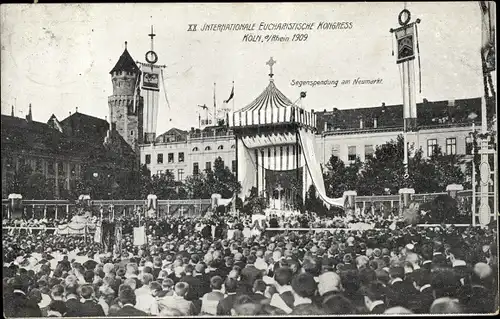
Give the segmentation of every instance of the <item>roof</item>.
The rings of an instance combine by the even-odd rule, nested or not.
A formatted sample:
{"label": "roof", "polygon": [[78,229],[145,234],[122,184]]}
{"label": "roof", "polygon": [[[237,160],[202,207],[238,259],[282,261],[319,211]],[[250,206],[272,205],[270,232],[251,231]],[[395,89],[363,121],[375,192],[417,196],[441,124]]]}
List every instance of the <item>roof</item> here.
{"label": "roof", "polygon": [[102,143],[109,127],[108,122],[102,119],[81,113],[75,112],[60,122],[64,132],[68,135],[74,137],[81,138],[93,143]]}
{"label": "roof", "polygon": [[[104,141],[109,125],[106,121],[98,118],[80,113],[75,113],[60,122],[62,132],[53,127],[53,119],[58,120],[52,115],[48,123],[43,123],[5,115],[1,115],[1,144],[2,150],[6,149],[26,151],[25,150],[52,155],[60,154],[60,155],[81,157],[104,152]],[[112,135],[125,155],[134,153],[132,149],[124,139],[117,133]]]}
{"label": "roof", "polygon": [[52,154],[58,154],[64,151],[72,151],[71,146],[68,142],[65,135],[59,131],[50,127],[48,124],[34,121],[29,122],[25,119],[11,116],[1,115],[1,135],[2,150],[7,149],[15,149],[30,150]]}
{"label": "roof", "polygon": [[270,81],[269,84],[263,92],[251,103],[237,112],[250,112],[255,111],[266,110],[269,108],[283,108],[290,107],[294,105],[279,89],[275,86],[274,81]]}
{"label": "roof", "polygon": [[[394,128],[403,126],[403,106],[401,105],[384,105],[376,107],[372,107],[340,110],[336,109],[332,111],[316,111],[318,133],[324,132],[325,121],[328,125],[328,130],[349,130],[360,129],[360,120],[363,119],[363,128],[373,128],[375,117],[377,120],[377,128]],[[424,102],[417,104],[417,120],[419,126],[430,126],[442,124],[461,123],[473,123],[469,116],[472,112],[478,116],[474,121],[478,124],[481,120],[481,98],[470,98],[468,99],[450,100],[430,102],[424,99]]]}
{"label": "roof", "polygon": [[181,140],[185,140],[188,134],[188,132],[177,128],[171,128],[171,129],[158,136],[155,140],[158,143],[162,143],[167,142],[167,136],[175,136],[174,140],[177,141]]}
{"label": "roof", "polygon": [[137,65],[129,53],[127,49],[125,49],[121,56],[116,64],[110,72],[110,74],[114,73],[116,71],[137,72],[139,72],[139,69]]}

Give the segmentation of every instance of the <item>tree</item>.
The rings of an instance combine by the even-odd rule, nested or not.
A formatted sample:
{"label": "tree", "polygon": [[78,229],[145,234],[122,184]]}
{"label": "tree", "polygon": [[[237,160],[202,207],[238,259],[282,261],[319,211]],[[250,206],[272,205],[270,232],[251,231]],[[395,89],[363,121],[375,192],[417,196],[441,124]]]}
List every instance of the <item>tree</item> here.
{"label": "tree", "polygon": [[306,195],[305,203],[304,205],[306,210],[318,214],[318,216],[325,216],[328,210],[324,204],[323,200],[316,195],[316,189],[314,185],[311,185]]}
{"label": "tree", "polygon": [[363,165],[358,156],[355,161],[347,167],[343,161],[333,154],[327,163],[326,163],[324,172],[323,172],[327,196],[335,198],[342,197],[344,192],[350,190],[356,190],[358,187],[360,171]]}
{"label": "tree", "polygon": [[199,174],[188,176],[185,181],[184,185],[188,194],[188,197],[192,199],[199,199],[197,198],[206,199],[211,198],[210,189],[206,185],[206,178],[203,173],[199,173]]}

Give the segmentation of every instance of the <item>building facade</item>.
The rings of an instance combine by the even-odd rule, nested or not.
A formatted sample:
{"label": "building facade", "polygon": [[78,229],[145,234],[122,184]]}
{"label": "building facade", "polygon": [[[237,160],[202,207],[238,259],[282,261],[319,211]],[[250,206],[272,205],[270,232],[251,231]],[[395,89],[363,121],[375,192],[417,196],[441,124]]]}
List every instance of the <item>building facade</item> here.
{"label": "building facade", "polygon": [[[378,146],[395,139],[403,132],[403,105],[383,105],[376,107],[315,112],[317,131],[315,137],[315,148],[319,164],[325,165],[333,154],[347,164],[352,163],[358,156],[363,162],[367,155],[373,154]],[[183,131],[179,129],[172,129],[158,137],[155,143],[140,146],[141,162],[147,165],[152,174],[160,174],[169,170],[174,173],[175,179],[181,181],[187,177],[211,167],[216,158],[220,156],[231,171],[236,172],[236,161],[235,138],[231,130],[221,127],[209,127],[202,130]],[[417,105],[419,128],[414,132],[409,132],[407,136],[408,143],[416,149],[422,148],[424,156],[428,158],[438,145],[444,154],[472,155],[472,140],[470,135],[476,123],[479,128],[481,102],[480,98],[431,102],[426,100]]]}

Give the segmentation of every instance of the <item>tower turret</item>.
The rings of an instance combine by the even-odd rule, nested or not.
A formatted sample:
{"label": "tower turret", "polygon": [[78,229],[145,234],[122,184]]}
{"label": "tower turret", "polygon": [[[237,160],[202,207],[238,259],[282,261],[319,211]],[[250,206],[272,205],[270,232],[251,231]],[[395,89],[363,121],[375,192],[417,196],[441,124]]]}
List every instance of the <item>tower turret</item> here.
{"label": "tower turret", "polygon": [[138,154],[139,150],[138,145],[142,143],[143,135],[143,99],[139,93],[139,82],[141,74],[140,69],[134,61],[127,49],[127,42],[125,42],[125,49],[116,64],[110,72],[113,88],[113,95],[108,96],[110,129],[115,129]]}

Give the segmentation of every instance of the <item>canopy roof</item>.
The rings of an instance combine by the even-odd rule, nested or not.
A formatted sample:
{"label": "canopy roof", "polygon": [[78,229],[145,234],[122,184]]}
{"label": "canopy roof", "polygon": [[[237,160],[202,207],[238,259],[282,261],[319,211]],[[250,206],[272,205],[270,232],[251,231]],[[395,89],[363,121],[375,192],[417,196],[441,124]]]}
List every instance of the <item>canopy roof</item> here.
{"label": "canopy roof", "polygon": [[308,112],[298,106],[283,94],[276,86],[272,78],[265,89],[255,100],[245,107],[239,110],[234,112],[233,117],[229,119],[230,126],[235,127],[239,126],[272,125],[290,123],[300,123],[311,127],[315,127],[315,117],[314,113]]}
{"label": "canopy roof", "polygon": [[270,81],[269,84],[263,92],[251,103],[247,106],[236,112],[245,112],[265,110],[269,108],[281,108],[290,107],[294,105],[276,86],[273,81]]}

